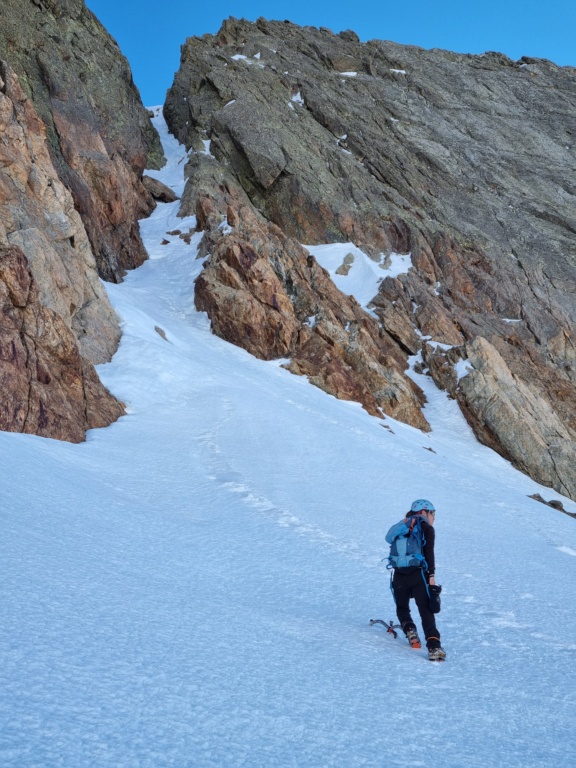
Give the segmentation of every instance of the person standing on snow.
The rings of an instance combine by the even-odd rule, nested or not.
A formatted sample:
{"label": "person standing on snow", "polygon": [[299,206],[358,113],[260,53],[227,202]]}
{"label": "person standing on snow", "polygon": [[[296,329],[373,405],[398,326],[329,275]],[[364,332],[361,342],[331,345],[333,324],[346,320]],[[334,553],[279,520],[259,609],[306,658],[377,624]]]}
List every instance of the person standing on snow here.
{"label": "person standing on snow", "polygon": [[[428,651],[428,658],[432,661],[443,661],[447,655],[442,648],[433,610],[439,611],[439,593],[441,588],[435,586],[435,557],[434,553],[435,535],[434,524],[436,510],[430,501],[421,498],[412,503],[410,511],[403,522],[408,528],[411,536],[414,530],[414,539],[421,539],[408,553],[395,554],[399,549],[402,553],[402,544],[396,549],[394,544],[402,538],[407,539],[406,535],[402,536],[392,535],[399,524],[391,529],[387,538],[391,544],[390,566],[394,568],[391,586],[396,606],[398,620],[412,648],[421,648],[421,642],[409,608],[410,599],[414,598],[419,612]],[[416,563],[408,565],[397,565],[405,562]],[[436,587],[433,595],[430,590],[432,586]]]}

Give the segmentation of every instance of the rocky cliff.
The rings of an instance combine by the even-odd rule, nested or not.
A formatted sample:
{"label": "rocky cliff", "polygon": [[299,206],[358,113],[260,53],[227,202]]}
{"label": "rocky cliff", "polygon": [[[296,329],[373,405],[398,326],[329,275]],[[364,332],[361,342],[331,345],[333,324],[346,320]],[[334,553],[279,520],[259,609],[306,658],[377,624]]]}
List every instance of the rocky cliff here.
{"label": "rocky cliff", "polygon": [[141,177],[145,166],[159,167],[163,161],[159,139],[135,88],[127,62],[112,39],[81,0],[3,0],[0,29],[0,293],[3,297],[0,315],[0,378],[2,385],[0,428],[77,441],[83,439],[86,428],[107,425],[123,413],[123,408],[100,383],[93,366],[111,359],[120,338],[119,324],[98,276],[118,282],[125,270],[139,265],[146,257],[139,235],[138,219],[150,212],[163,191]]}
{"label": "rocky cliff", "polygon": [[94,257],[86,232],[71,196],[58,177],[47,148],[45,127],[30,101],[23,93],[15,73],[4,63],[0,62],[0,220],[0,244],[17,246],[25,253],[43,304],[61,316],[64,322],[77,338],[83,355],[94,364],[109,360],[115,350],[120,337],[117,320],[98,276]]}
{"label": "rocky cliff", "polygon": [[45,126],[50,155],[61,181],[70,190],[89,237],[101,278],[118,282],[126,270],[138,266],[146,257],[140,238],[137,221],[151,211],[155,203],[141,181],[144,167],[161,167],[163,157],[160,142],[133,82],[129,66],[115,42],[81,0],[3,0],[0,30],[0,59],[5,59],[18,75],[25,95],[30,98]]}
{"label": "rocky cliff", "polygon": [[119,336],[116,318],[98,278],[94,259],[87,236],[70,194],[59,180],[48,153],[44,126],[31,103],[23,94],[15,74],[4,62],[0,62],[0,390],[2,394],[0,409],[0,429],[24,432],[73,441],[82,441],[86,429],[107,425],[123,414],[123,408],[100,383],[92,363],[109,359],[116,347]]}
{"label": "rocky cliff", "polygon": [[[334,35],[327,29],[301,28],[287,22],[248,22],[229,19],[217,35],[188,39],[164,111],[172,132],[191,149],[182,214],[196,211],[210,257],[196,287],[197,305],[209,312],[215,332],[263,357],[289,357],[291,367],[335,395],[360,400],[371,413],[383,412],[425,428],[421,409],[422,395],[405,374],[409,356],[419,356],[421,368],[458,400],[476,435],[537,480],[575,499],[576,373],[576,145],[576,70],[529,58],[515,62],[495,53],[473,56],[423,50],[381,41],[360,42],[352,31]],[[393,252],[411,253],[412,267],[406,275],[383,279],[371,305],[379,323],[331,286],[324,271],[298,243],[353,242],[378,261]]]}

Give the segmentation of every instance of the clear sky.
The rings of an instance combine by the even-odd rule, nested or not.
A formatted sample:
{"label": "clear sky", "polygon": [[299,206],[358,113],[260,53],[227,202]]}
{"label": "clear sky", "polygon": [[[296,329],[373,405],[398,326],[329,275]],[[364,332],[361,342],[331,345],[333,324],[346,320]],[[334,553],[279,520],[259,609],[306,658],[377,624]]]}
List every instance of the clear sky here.
{"label": "clear sky", "polygon": [[390,3],[385,0],[334,0],[328,3],[317,0],[293,0],[289,3],[272,0],[210,0],[203,2],[188,0],[85,0],[87,4],[117,41],[130,63],[135,81],[147,106],[162,104],[179,64],[180,48],[187,37],[217,32],[223,20],[230,16],[255,20],[261,16],[270,19],[287,19],[301,25],[324,26],[336,32],[351,28],[364,40],[377,38],[429,48],[441,48],[464,53],[502,52],[514,60],[524,56],[547,58],[560,65],[576,66],[576,3],[572,0],[426,0]]}

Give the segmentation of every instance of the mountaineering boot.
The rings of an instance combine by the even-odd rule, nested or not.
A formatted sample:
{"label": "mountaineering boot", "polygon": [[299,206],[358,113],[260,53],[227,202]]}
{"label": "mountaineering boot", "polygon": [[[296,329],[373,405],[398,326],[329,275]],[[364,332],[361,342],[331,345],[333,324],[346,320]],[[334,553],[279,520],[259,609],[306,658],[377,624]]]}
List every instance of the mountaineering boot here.
{"label": "mountaineering boot", "polygon": [[429,649],[428,654],[428,659],[431,661],[435,661],[439,662],[444,661],[446,657],[446,652],[440,647],[436,647],[438,648],[433,648]]}
{"label": "mountaineering boot", "polygon": [[417,649],[421,648],[421,642],[415,629],[411,629],[406,632],[406,636],[411,647]]}

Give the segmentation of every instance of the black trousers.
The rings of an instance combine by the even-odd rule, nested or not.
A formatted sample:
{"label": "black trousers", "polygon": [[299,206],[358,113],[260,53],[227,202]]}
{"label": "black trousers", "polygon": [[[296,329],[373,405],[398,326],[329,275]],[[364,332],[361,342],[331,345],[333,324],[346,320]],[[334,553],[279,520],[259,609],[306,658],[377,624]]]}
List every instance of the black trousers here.
{"label": "black trousers", "polygon": [[427,647],[432,648],[440,647],[440,635],[436,627],[435,616],[430,609],[428,592],[424,574],[421,568],[415,568],[405,572],[395,570],[392,582],[392,590],[396,605],[398,619],[404,632],[416,628],[410,612],[409,602],[411,598],[415,600],[420,616]]}

